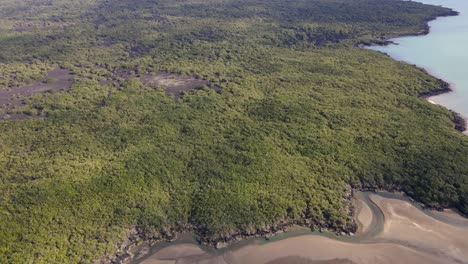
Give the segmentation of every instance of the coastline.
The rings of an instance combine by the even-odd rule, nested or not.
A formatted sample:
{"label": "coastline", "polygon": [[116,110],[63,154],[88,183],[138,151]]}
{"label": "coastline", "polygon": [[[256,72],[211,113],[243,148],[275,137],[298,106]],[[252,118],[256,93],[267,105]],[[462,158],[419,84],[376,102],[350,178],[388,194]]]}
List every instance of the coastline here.
{"label": "coastline", "polygon": [[[434,102],[429,98],[444,94],[454,92],[453,85],[446,81],[431,73],[430,73],[429,69],[413,64],[412,66],[437,79],[440,83],[440,87],[441,88],[419,94],[418,97],[427,101],[435,105],[439,105],[447,109],[452,115],[452,120],[454,124],[455,129],[463,134],[468,136],[468,116],[463,116],[459,113],[447,107]],[[438,19],[438,18],[456,16],[460,15],[460,13],[452,9],[448,13],[435,16],[424,20],[424,25],[422,30],[418,32],[414,33],[396,34],[383,36],[380,41],[373,42],[367,43],[359,43],[356,47],[365,48],[374,46],[378,46],[399,45],[393,40],[397,38],[408,37],[413,37],[424,36],[430,34],[430,28],[429,23]],[[390,58],[394,60],[399,61],[399,60],[384,52],[378,51],[386,55]]]}
{"label": "coastline", "polygon": [[[348,216],[352,221],[352,227],[348,229],[337,229],[322,227],[312,224],[305,224],[308,219],[300,219],[289,222],[281,222],[275,225],[268,225],[262,228],[247,230],[243,230],[224,236],[220,235],[211,240],[201,239],[196,234],[197,229],[192,226],[187,226],[184,228],[167,230],[155,235],[145,234],[133,227],[126,232],[130,234],[124,242],[118,245],[118,252],[112,255],[96,261],[96,263],[115,264],[137,264],[153,254],[169,246],[181,244],[192,244],[197,245],[206,253],[214,255],[224,254],[224,250],[233,250],[244,246],[252,240],[259,239],[265,239],[265,241],[273,241],[282,240],[309,234],[313,234],[330,238],[334,240],[353,243],[354,238],[362,241],[357,243],[366,243],[370,238],[375,237],[382,231],[373,219],[371,225],[372,229],[361,232],[362,225],[357,218],[361,211],[356,202],[360,199],[361,201],[366,200],[372,211],[375,219],[375,210],[379,211],[385,221],[385,219],[379,207],[372,200],[367,197],[370,194],[381,196],[387,198],[402,200],[411,204],[426,215],[443,222],[443,217],[433,217],[437,213],[442,213],[447,210],[449,210],[465,220],[468,216],[461,213],[455,208],[445,208],[438,206],[429,206],[418,201],[408,194],[397,187],[379,188],[368,188],[360,186],[361,187],[353,187],[347,198],[350,203]],[[159,248],[154,253],[153,247]],[[190,238],[186,237],[188,233]],[[284,235],[284,237],[278,237]]]}
{"label": "coastline", "polygon": [[435,15],[427,19],[423,20],[424,25],[422,30],[418,32],[414,33],[398,34],[391,35],[387,35],[383,37],[383,40],[389,40],[397,38],[415,36],[422,36],[426,35],[430,33],[430,28],[429,23],[440,18],[444,17],[459,16],[460,14],[459,12],[454,10],[450,8],[450,10],[448,13],[437,15]]}
{"label": "coastline", "polygon": [[424,68],[419,67],[415,65],[415,66],[427,74],[432,76],[436,78],[441,83],[440,89],[433,90],[428,92],[426,92],[419,94],[419,98],[423,99],[435,105],[439,105],[445,108],[447,108],[452,115],[452,120],[455,126],[456,130],[468,136],[468,126],[467,128],[468,121],[468,117],[464,117],[459,113],[455,111],[437,103],[431,100],[431,98],[442,94],[454,92],[451,84],[431,74]]}
{"label": "coastline", "polygon": [[[240,230],[226,234],[219,234],[215,237],[201,237],[198,235],[194,235],[194,241],[200,246],[214,251],[227,249],[235,246],[241,242],[252,239],[261,238],[268,240],[273,238],[278,235],[292,231],[298,228],[302,228],[307,229],[310,233],[314,232],[332,234],[343,237],[350,237],[355,236],[358,226],[355,220],[354,192],[359,191],[351,187],[342,199],[348,200],[347,214],[348,218],[346,224],[339,228],[333,228],[330,226],[313,221],[307,218],[293,219],[286,221],[280,221],[275,224],[269,224],[259,228],[253,228],[244,230]],[[143,232],[134,226],[130,227],[126,232],[127,234],[122,242],[116,246],[117,252],[111,255],[109,255],[95,261],[95,263],[114,264],[138,263],[139,258],[144,258],[149,252],[151,247],[167,242],[172,243],[179,239],[184,233],[203,234],[204,232],[202,227],[195,227],[191,224],[186,226],[163,231],[156,234],[148,234]],[[306,233],[300,233],[297,235],[302,235]]]}
{"label": "coastline", "polygon": [[[136,259],[131,263],[140,264],[155,264],[163,260],[169,263],[184,262],[194,260],[203,260],[207,263],[250,263],[255,259],[254,263],[271,263],[263,260],[266,255],[273,260],[279,260],[284,257],[289,258],[299,256],[316,260],[331,261],[326,263],[337,263],[330,259],[343,258],[353,258],[353,254],[349,254],[349,249],[363,248],[367,250],[359,251],[359,255],[373,254],[376,246],[384,244],[406,251],[412,251],[418,254],[414,260],[421,260],[422,254],[429,259],[436,258],[440,260],[433,263],[457,263],[465,257],[458,252],[451,249],[452,242],[463,251],[468,245],[467,241],[459,243],[465,239],[463,233],[468,232],[468,221],[464,218],[460,221],[454,211],[438,213],[440,217],[434,217],[435,212],[425,210],[417,203],[399,193],[377,192],[360,192],[355,195],[356,213],[356,221],[363,217],[367,220],[360,224],[360,229],[355,237],[339,236],[329,233],[307,232],[299,228],[271,239],[250,239],[234,245],[226,251],[220,251],[212,252],[194,242],[186,241],[178,241],[172,244],[167,243],[141,258]],[[408,260],[406,255],[401,256],[395,252],[391,261],[387,255],[383,263],[395,263]],[[315,250],[306,250],[312,248],[318,249],[322,243],[327,243],[338,247],[330,251]],[[257,250],[274,247],[278,245],[283,245],[265,255]],[[450,234],[448,241],[439,243],[439,234],[443,235]],[[435,237],[426,229],[432,226],[438,226]],[[298,252],[295,241],[301,240],[302,249]],[[399,216],[410,217],[402,222],[394,219],[405,219]],[[401,231],[405,234],[401,239],[397,239]],[[451,222],[461,221],[458,225]],[[362,207],[367,207],[366,212]]]}
{"label": "coastline", "polygon": [[457,11],[451,9],[449,12],[433,16],[429,18],[423,20],[423,27],[420,31],[411,33],[391,34],[385,35],[381,37],[371,41],[359,42],[355,45],[358,47],[382,46],[387,46],[392,44],[399,45],[391,39],[406,37],[411,37],[424,36],[430,34],[430,28],[429,23],[438,19],[439,18],[457,16],[461,14]]}
{"label": "coastline", "polygon": [[[358,224],[355,218],[355,208],[351,203],[348,209],[348,219],[350,218],[354,220],[341,229],[339,228],[335,229],[315,223],[310,223],[310,220],[306,218],[280,222],[260,228],[248,230],[242,230],[226,235],[220,235],[215,238],[196,239],[199,245],[206,246],[216,249],[222,249],[230,247],[243,240],[258,238],[263,238],[268,239],[276,235],[287,232],[295,226],[310,228],[311,232],[315,231],[331,233],[335,233],[338,236],[354,236],[357,232],[358,228]],[[122,263],[133,263],[136,254],[135,249],[143,243],[148,243],[147,247],[138,252],[147,252],[148,248],[160,243],[167,242],[174,242],[181,233],[199,231],[204,228],[190,226],[186,226],[181,228],[176,228],[153,235],[144,234],[133,227],[126,232],[131,235],[125,237],[124,241],[117,246],[118,251],[110,256],[106,256],[96,262],[113,264]],[[424,25],[421,31],[414,33],[408,33],[391,35],[387,35],[374,42],[359,43],[355,46],[362,48],[373,46],[387,46],[395,43],[392,39],[404,37],[414,37],[426,35],[430,33],[430,29],[429,22],[433,21],[441,17],[457,16],[461,13],[451,9],[448,13],[433,16],[423,21]],[[414,65],[412,65],[427,74],[436,78],[441,83],[440,88],[419,94],[418,97],[434,104],[430,99],[431,97],[451,92],[453,92],[452,86],[444,80],[433,75],[425,68]],[[369,191],[378,192],[383,191],[395,194],[402,194],[415,204],[419,204],[422,210],[432,210],[441,211],[445,208],[437,207],[430,207],[416,201],[406,193],[390,187],[386,189],[375,188],[371,189],[363,188],[352,188],[349,197],[345,197],[349,202],[354,196],[354,192],[359,191]],[[444,106],[453,114],[453,122],[456,130],[468,135],[468,117],[463,117],[458,113]],[[385,53],[384,54],[395,60],[389,55]]]}

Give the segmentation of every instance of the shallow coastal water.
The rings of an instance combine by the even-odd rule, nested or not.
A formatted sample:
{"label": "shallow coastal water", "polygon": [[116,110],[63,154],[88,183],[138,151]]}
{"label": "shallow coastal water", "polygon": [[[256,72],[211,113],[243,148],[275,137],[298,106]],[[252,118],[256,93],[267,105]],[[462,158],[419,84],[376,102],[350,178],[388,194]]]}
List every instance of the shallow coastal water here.
{"label": "shallow coastal water", "polygon": [[267,240],[261,238],[245,240],[220,251],[208,250],[183,237],[174,243],[166,243],[157,245],[144,257],[134,263],[147,264],[172,263],[222,263],[226,264],[245,263],[418,263],[468,263],[468,219],[456,215],[452,212],[435,212],[424,210],[407,198],[397,194],[385,193],[356,193],[356,219],[359,225],[358,233],[354,237],[344,236],[338,236],[328,233],[313,233],[305,228],[299,228]]}
{"label": "shallow coastal water", "polygon": [[459,113],[466,119],[468,119],[468,17],[468,1],[464,0],[417,0],[423,3],[448,7],[460,12],[460,16],[446,17],[442,17],[430,22],[430,34],[423,36],[414,36],[390,39],[399,45],[379,46],[370,47],[371,49],[383,52],[398,60],[404,61],[425,68],[431,74],[448,82],[452,85],[453,92],[429,98],[431,102],[442,105]]}

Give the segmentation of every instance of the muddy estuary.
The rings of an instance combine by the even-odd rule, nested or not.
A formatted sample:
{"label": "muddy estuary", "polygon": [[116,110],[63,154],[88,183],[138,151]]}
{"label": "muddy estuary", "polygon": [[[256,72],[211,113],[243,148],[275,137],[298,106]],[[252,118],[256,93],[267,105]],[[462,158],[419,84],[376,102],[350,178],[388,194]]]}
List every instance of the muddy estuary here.
{"label": "muddy estuary", "polygon": [[144,255],[133,262],[143,264],[176,263],[268,263],[272,264],[287,263],[396,263],[468,263],[468,220],[454,212],[449,210],[442,212],[424,210],[404,197],[395,194],[385,193],[356,193],[355,203],[357,210],[355,218],[358,223],[358,232],[354,237],[342,236],[326,233],[312,233],[309,229],[297,227],[288,232],[276,236],[268,240],[264,239],[252,239],[240,242],[231,246],[226,249],[217,251],[201,247],[188,235],[182,237],[175,242],[158,244],[152,248]]}

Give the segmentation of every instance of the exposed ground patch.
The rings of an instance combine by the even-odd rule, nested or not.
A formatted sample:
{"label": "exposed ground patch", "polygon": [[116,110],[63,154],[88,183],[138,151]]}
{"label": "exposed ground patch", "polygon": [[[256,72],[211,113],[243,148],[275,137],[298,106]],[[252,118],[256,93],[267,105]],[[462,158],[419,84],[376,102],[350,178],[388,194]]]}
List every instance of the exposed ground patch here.
{"label": "exposed ground patch", "polygon": [[185,91],[199,88],[209,84],[209,82],[205,80],[195,78],[191,76],[185,76],[173,74],[165,73],[159,73],[156,75],[146,75],[141,77],[141,81],[147,86],[154,88],[164,88],[167,95],[171,95],[177,98],[183,97]]}
{"label": "exposed ground patch", "polygon": [[[207,86],[213,89],[218,92],[222,90],[217,86],[211,86],[209,81],[202,79],[195,78],[194,76],[162,72],[155,74],[145,74],[138,77],[134,75],[123,73],[118,73],[118,77],[122,80],[127,80],[132,78],[136,78],[140,80],[145,86],[150,87],[154,89],[164,89],[167,96],[174,96],[176,100],[182,98],[187,91],[202,88],[203,86]],[[100,82],[101,85],[110,85],[115,84],[116,80],[115,78],[106,80]]]}
{"label": "exposed ground patch", "polygon": [[14,31],[19,32],[24,32],[32,30],[34,27],[32,25],[28,24],[20,24],[22,25],[18,25],[14,27]]}
{"label": "exposed ground patch", "polygon": [[49,71],[46,77],[29,85],[18,87],[12,87],[6,90],[0,90],[0,109],[4,111],[0,111],[0,118],[4,118],[8,116],[12,119],[23,119],[29,117],[29,115],[15,113],[14,109],[25,105],[24,99],[30,97],[35,94],[42,94],[53,90],[58,91],[63,91],[70,90],[73,81],[71,72],[68,69],[56,68],[50,71]]}

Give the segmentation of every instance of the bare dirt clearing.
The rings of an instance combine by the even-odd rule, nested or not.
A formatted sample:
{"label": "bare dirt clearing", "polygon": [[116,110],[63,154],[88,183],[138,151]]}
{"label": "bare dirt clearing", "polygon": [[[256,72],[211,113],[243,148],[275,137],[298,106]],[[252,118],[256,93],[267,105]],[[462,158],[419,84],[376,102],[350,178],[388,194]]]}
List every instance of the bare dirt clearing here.
{"label": "bare dirt clearing", "polygon": [[[149,73],[135,76],[134,74],[122,73],[123,72],[117,73],[118,77],[123,80],[128,80],[134,78],[138,79],[146,86],[155,89],[164,89],[167,96],[174,96],[176,100],[182,98],[188,90],[192,90],[199,89],[205,86],[215,90],[215,91],[220,92],[221,88],[217,86],[210,86],[210,82],[204,79],[200,79],[190,75],[183,75],[172,73],[163,72],[159,72],[156,74],[151,74]],[[115,78],[106,80],[100,82],[101,85],[112,85],[118,82]]]}
{"label": "bare dirt clearing", "polygon": [[23,32],[29,31],[33,29],[33,27],[31,26],[24,25],[26,26],[16,26],[14,29],[15,31],[20,33]]}
{"label": "bare dirt clearing", "polygon": [[146,75],[141,78],[141,81],[147,86],[154,88],[164,88],[167,95],[171,95],[177,98],[183,97],[185,91],[199,88],[209,84],[209,82],[205,80],[195,78],[191,76],[185,76],[173,74],[165,73],[159,73],[156,75]]}
{"label": "bare dirt clearing", "polygon": [[14,87],[4,90],[0,90],[0,109],[3,110],[0,114],[0,119],[10,114],[10,119],[23,119],[29,117],[26,115],[11,113],[14,108],[20,106],[24,106],[24,99],[36,94],[43,94],[52,90],[59,91],[66,91],[70,90],[73,81],[71,72],[68,69],[56,68],[48,72],[48,74],[45,78],[36,81],[32,84],[20,87]]}

